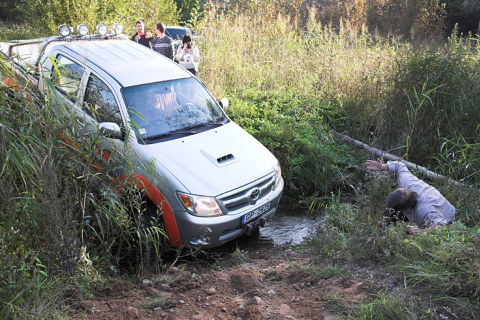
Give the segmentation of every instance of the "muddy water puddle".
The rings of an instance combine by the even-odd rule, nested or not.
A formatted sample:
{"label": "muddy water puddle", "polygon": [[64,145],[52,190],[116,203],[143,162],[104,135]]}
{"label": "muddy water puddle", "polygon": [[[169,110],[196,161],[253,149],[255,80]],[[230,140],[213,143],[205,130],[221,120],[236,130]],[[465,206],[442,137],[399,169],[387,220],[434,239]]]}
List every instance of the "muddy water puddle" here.
{"label": "muddy water puddle", "polygon": [[320,223],[318,218],[307,216],[305,210],[288,210],[280,208],[272,218],[266,223],[265,227],[259,229],[260,232],[259,239],[265,241],[270,241],[276,245],[291,244],[295,245],[300,244],[306,239],[314,235]]}
{"label": "muddy water puddle", "polygon": [[260,228],[252,233],[250,236],[243,236],[235,242],[235,246],[239,246],[247,250],[263,246],[296,245],[300,244],[310,237],[314,236],[321,222],[321,218],[319,217],[308,216],[305,209],[297,209],[293,210],[280,207],[272,218],[267,221],[265,226]]}

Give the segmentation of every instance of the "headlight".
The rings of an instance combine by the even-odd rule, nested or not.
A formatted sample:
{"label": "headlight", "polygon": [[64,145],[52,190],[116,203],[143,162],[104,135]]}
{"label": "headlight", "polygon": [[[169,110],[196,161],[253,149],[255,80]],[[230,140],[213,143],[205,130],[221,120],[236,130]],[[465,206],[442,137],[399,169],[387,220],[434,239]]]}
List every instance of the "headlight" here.
{"label": "headlight", "polygon": [[113,27],[113,29],[116,35],[122,34],[124,29],[123,25],[118,23],[115,23]]}
{"label": "headlight", "polygon": [[84,24],[79,24],[77,27],[77,34],[81,36],[84,36],[88,34],[88,27]]}
{"label": "headlight", "polygon": [[275,168],[276,179],[275,188],[276,191],[279,186],[282,178],[281,177],[281,168],[279,163],[277,160]]}
{"label": "headlight", "polygon": [[66,37],[70,35],[71,34],[71,30],[70,27],[64,24],[62,25],[60,25],[58,29],[59,34],[63,37]]}
{"label": "headlight", "polygon": [[223,215],[223,212],[219,206],[217,202],[214,197],[199,196],[191,195],[183,193],[177,193],[181,201],[190,213],[203,217],[211,217],[216,216]]}
{"label": "headlight", "polygon": [[97,24],[96,31],[97,33],[103,36],[104,35],[106,34],[108,30],[107,26],[103,24],[99,24],[98,26]]}

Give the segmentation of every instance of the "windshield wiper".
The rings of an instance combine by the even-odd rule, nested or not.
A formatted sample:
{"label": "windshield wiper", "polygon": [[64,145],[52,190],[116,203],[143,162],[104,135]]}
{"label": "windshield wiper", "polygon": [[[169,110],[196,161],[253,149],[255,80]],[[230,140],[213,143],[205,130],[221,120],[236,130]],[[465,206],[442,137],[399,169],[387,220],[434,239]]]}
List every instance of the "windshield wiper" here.
{"label": "windshield wiper", "polygon": [[178,135],[190,135],[195,134],[198,132],[191,130],[187,131],[175,131],[159,134],[148,137],[141,139],[144,141],[149,141],[158,139],[171,136]]}

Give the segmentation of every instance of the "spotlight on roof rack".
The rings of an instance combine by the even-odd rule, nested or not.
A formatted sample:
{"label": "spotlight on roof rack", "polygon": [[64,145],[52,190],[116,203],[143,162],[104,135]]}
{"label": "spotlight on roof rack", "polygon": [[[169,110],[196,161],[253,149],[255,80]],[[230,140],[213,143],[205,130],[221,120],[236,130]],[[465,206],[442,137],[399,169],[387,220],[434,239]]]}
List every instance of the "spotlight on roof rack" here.
{"label": "spotlight on roof rack", "polygon": [[98,26],[97,24],[96,31],[97,33],[103,36],[104,35],[108,32],[108,30],[107,26],[103,24],[99,24]]}
{"label": "spotlight on roof rack", "polygon": [[58,29],[59,34],[63,37],[66,37],[70,35],[71,34],[71,30],[70,27],[64,24],[63,24],[59,26]]}
{"label": "spotlight on roof rack", "polygon": [[115,34],[116,35],[122,34],[124,30],[124,29],[123,25],[119,23],[115,23],[113,27]]}
{"label": "spotlight on roof rack", "polygon": [[84,24],[79,24],[77,27],[77,34],[81,36],[83,36],[87,35],[89,30],[88,31],[88,27]]}

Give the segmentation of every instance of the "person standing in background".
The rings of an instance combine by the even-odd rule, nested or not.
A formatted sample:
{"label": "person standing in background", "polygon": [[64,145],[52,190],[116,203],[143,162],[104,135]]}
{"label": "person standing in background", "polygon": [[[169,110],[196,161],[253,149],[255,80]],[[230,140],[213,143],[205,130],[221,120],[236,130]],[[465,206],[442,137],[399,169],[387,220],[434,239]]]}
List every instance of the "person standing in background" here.
{"label": "person standing in background", "polygon": [[197,47],[193,44],[190,36],[186,35],[182,39],[183,45],[178,47],[175,57],[179,64],[196,76],[198,68],[200,57],[199,51]]}
{"label": "person standing in background", "polygon": [[156,25],[155,32],[157,36],[155,39],[153,49],[157,52],[173,60],[174,54],[173,46],[173,42],[171,38],[165,35],[166,26],[162,23],[159,23]]}
{"label": "person standing in background", "polygon": [[138,21],[137,20],[136,25],[137,33],[132,36],[131,40],[143,45],[149,48],[152,48],[151,41],[152,43],[153,37],[151,33],[145,33],[144,30],[144,25],[143,21]]}

